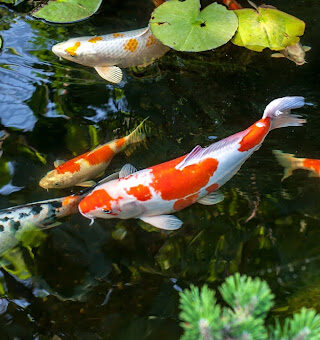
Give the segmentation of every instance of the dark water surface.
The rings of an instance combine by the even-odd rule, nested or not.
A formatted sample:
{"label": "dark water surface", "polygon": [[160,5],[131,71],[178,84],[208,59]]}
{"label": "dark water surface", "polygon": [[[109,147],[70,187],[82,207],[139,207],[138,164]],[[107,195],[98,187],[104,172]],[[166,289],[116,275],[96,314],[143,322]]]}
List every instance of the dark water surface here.
{"label": "dark water surface", "polygon": [[304,95],[315,106],[299,110],[309,121],[304,127],[279,129],[270,133],[260,150],[247,161],[238,174],[222,188],[226,200],[215,206],[194,205],[176,214],[185,222],[179,231],[169,233],[156,230],[137,220],[98,220],[89,228],[89,221],[78,215],[65,219],[62,225],[47,231],[31,245],[21,244],[1,258],[0,281],[0,337],[6,339],[46,339],[55,336],[68,339],[178,339],[181,333],[178,317],[178,291],[192,283],[200,286],[205,283],[215,289],[227,275],[237,271],[266,279],[277,297],[273,315],[286,316],[304,305],[320,310],[320,180],[301,170],[281,184],[282,169],[275,161],[271,150],[280,149],[301,157],[320,158],[319,79],[319,53],[320,7],[316,1],[272,1],[273,5],[303,19],[308,26],[302,42],[313,47],[307,54],[308,63],[300,68],[286,59],[270,59],[271,52],[256,53],[230,44],[214,51],[200,54],[170,52],[155,64],[142,71],[126,70],[124,81],[118,86],[109,85],[91,69],[66,61],[60,61],[51,52],[51,45],[73,36],[103,34],[146,26],[152,7],[151,1],[120,1],[107,1],[98,13],[89,20],[70,25],[50,25],[22,14],[24,8],[10,9],[0,5],[0,33],[5,43],[0,55],[0,129],[4,128],[11,134],[3,145],[4,153],[0,160],[0,208],[69,194],[71,190],[52,190],[47,192],[38,186],[39,179],[50,170],[55,159],[68,159],[101,143],[124,135],[148,115],[151,132],[147,148],[139,147],[132,155],[118,154],[111,163],[108,173],[115,171],[128,161],[140,169],[186,153],[198,144],[206,146],[215,138],[222,138],[245,128],[260,117],[266,104],[273,99],[287,95]]}

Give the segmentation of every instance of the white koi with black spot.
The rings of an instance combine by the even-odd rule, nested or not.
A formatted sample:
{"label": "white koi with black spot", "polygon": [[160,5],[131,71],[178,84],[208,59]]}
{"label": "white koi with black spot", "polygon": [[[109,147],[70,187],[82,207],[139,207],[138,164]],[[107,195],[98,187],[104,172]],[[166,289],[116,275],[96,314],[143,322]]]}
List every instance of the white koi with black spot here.
{"label": "white koi with black spot", "polygon": [[158,228],[170,230],[178,229],[182,225],[182,221],[170,214],[180,210],[196,202],[207,205],[215,204],[223,200],[223,195],[217,191],[225,183],[235,175],[242,165],[261,145],[268,133],[274,129],[289,126],[300,126],[306,121],[296,115],[290,114],[290,110],[302,107],[305,103],[303,97],[285,97],[274,100],[266,107],[262,118],[245,130],[228,137],[205,148],[197,146],[187,155],[137,172],[129,171],[127,167],[120,172],[120,178],[98,186],[80,202],[79,209],[82,215],[92,220],[96,218],[118,218],[123,219],[138,218]]}
{"label": "white koi with black spot", "polygon": [[87,66],[94,67],[101,77],[113,83],[119,83],[122,79],[122,72],[120,68],[136,66],[144,66],[150,64],[156,59],[164,55],[170,48],[164,45],[154,37],[149,27],[139,29],[125,32],[109,34],[100,36],[92,36],[73,38],[57,44],[52,47],[52,51],[58,56],[71,61]]}

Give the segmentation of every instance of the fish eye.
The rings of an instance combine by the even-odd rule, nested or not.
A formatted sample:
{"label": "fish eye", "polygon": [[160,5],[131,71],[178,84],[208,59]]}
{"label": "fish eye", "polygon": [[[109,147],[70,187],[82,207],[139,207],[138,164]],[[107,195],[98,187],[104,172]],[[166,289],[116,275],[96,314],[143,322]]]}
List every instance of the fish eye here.
{"label": "fish eye", "polygon": [[103,209],[104,213],[109,214],[112,212],[111,210]]}
{"label": "fish eye", "polygon": [[60,184],[56,182],[56,183],[53,184],[56,186],[58,186]]}

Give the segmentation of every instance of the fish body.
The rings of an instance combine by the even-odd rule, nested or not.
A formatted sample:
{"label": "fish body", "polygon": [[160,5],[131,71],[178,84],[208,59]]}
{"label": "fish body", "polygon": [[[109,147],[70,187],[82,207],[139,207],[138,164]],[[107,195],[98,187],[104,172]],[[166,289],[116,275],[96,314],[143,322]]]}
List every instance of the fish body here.
{"label": "fish body", "polygon": [[313,177],[320,177],[320,160],[318,159],[300,158],[294,157],[294,155],[293,154],[283,153],[282,151],[278,150],[274,150],[273,152],[278,161],[284,168],[284,174],[282,180],[286,179],[287,178],[292,175],[293,171],[297,169],[302,169],[310,171],[310,176]]}
{"label": "fish body", "polygon": [[58,56],[77,63],[95,68],[100,76],[111,82],[118,83],[122,80],[122,72],[120,68],[136,66],[143,66],[151,63],[156,59],[164,55],[170,48],[164,45],[154,37],[149,27],[139,29],[125,32],[109,34],[100,36],[89,36],[70,39],[64,42],[56,44],[52,47],[52,51]]}
{"label": "fish body", "polygon": [[283,57],[295,62],[296,65],[300,66],[306,63],[305,56],[305,52],[309,51],[312,48],[308,46],[302,46],[300,42],[296,43],[296,44],[289,46],[282,50],[277,53],[272,54],[271,57],[279,58],[283,58]]}
{"label": "fish body", "polygon": [[56,220],[74,213],[78,211],[77,205],[83,197],[82,195],[72,195],[66,197],[54,199],[22,205],[0,210],[0,255],[17,244],[18,240],[15,236],[17,232],[21,232],[30,225],[38,227],[41,229],[46,229],[57,225]]}
{"label": "fish body", "polygon": [[174,230],[180,227],[182,222],[171,214],[184,208],[196,202],[207,205],[215,204],[223,200],[223,195],[217,190],[233,176],[252,153],[258,149],[270,130],[281,127],[302,125],[305,121],[298,116],[289,114],[291,109],[302,107],[304,103],[304,97],[285,97],[274,100],[267,106],[261,119],[247,129],[226,138],[205,148],[197,146],[188,154],[178,158],[128,175],[98,186],[88,195],[82,199],[79,205],[79,209],[82,215],[91,219],[98,218],[138,218],[158,228]]}
{"label": "fish body", "polygon": [[77,185],[82,186],[90,186],[95,184],[91,179],[99,177],[103,174],[115,154],[121,151],[130,144],[142,141],[145,137],[143,130],[144,120],[134,131],[127,136],[112,141],[98,147],[91,151],[87,152],[61,164],[57,165],[55,169],[49,172],[40,180],[39,185],[45,189],[56,188],[65,188]]}
{"label": "fish body", "polygon": [[3,142],[9,135],[5,130],[1,130],[0,133],[0,157],[2,156],[3,150],[1,149]]}

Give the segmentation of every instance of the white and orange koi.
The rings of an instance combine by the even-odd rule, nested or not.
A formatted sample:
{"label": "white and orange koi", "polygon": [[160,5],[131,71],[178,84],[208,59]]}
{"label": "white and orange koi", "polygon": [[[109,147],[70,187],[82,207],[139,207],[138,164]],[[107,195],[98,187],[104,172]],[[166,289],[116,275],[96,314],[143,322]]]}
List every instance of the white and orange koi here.
{"label": "white and orange koi", "polygon": [[99,146],[91,151],[85,153],[65,162],[61,161],[57,161],[53,164],[57,167],[48,173],[40,180],[39,185],[45,189],[56,188],[65,188],[77,185],[78,186],[88,187],[97,184],[90,179],[101,177],[102,176],[115,154],[121,151],[129,145],[135,143],[141,142],[145,139],[144,126],[145,119],[141,122],[137,128],[133,130],[130,134],[122,138],[114,140],[103,145]]}
{"label": "white and orange koi", "polygon": [[122,72],[121,68],[136,66],[145,66],[151,63],[156,59],[164,55],[170,48],[164,45],[154,37],[149,26],[136,30],[99,36],[73,38],[57,44],[52,47],[52,51],[58,56],[77,63],[87,66],[94,67],[101,77],[113,83],[120,83],[122,79]]}
{"label": "white and orange koi", "polygon": [[274,100],[266,107],[262,118],[245,130],[228,137],[205,148],[197,146],[188,154],[179,158],[136,172],[126,166],[120,173],[120,178],[98,186],[80,202],[79,209],[82,215],[94,221],[94,218],[118,218],[123,219],[138,218],[158,228],[170,230],[178,229],[182,225],[182,221],[170,214],[189,206],[196,202],[207,205],[215,204],[223,200],[223,195],[217,190],[231,178],[235,175],[242,165],[261,145],[270,130],[288,126],[300,126],[306,121],[296,115],[290,114],[290,110],[302,107],[305,103],[303,97],[285,97]]}
{"label": "white and orange koi", "polygon": [[320,177],[320,160],[318,159],[300,158],[294,157],[294,155],[293,154],[285,153],[279,150],[274,150],[273,152],[275,156],[278,161],[284,168],[284,174],[282,180],[282,181],[287,178],[291,176],[294,170],[301,169],[307,170],[310,171],[310,177]]}

